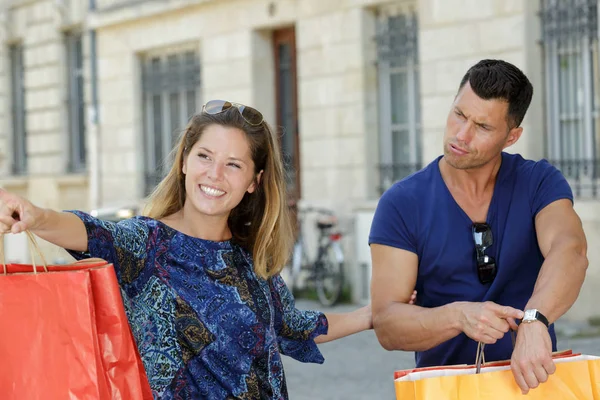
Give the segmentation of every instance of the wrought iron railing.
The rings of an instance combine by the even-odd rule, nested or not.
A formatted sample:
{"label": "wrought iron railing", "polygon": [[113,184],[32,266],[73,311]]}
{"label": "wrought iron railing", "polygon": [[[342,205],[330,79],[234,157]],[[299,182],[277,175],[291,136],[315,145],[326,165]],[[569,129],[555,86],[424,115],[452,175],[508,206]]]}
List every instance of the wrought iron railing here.
{"label": "wrought iron railing", "polygon": [[378,166],[379,174],[379,192],[382,193],[399,180],[400,180],[421,169],[422,167],[420,163],[394,163],[392,164],[381,164]]}
{"label": "wrought iron railing", "polygon": [[586,160],[580,159],[578,160],[551,160],[549,162],[559,169],[568,181],[575,197],[584,198],[598,198],[600,190],[600,160]]}

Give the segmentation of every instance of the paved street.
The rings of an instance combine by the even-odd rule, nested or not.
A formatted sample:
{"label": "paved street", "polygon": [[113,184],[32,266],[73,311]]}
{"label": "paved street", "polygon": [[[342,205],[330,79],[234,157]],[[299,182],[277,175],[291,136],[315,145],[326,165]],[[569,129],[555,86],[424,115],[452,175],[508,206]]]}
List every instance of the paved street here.
{"label": "paved street", "polygon": [[[393,384],[393,370],[414,367],[414,358],[412,353],[402,352],[387,352],[381,348],[373,331],[369,331],[338,341],[324,344],[320,346],[326,361],[323,365],[301,363],[284,356],[284,362],[290,398],[292,400],[313,400],[318,399],[335,400],[339,399],[349,400],[360,399],[391,400],[395,399]],[[588,339],[559,340],[559,349],[571,348],[576,352],[588,354],[600,355],[600,337]],[[316,303],[302,300],[297,303],[299,309],[324,309]],[[340,312],[352,310],[353,306],[345,306],[336,307],[334,312]]]}

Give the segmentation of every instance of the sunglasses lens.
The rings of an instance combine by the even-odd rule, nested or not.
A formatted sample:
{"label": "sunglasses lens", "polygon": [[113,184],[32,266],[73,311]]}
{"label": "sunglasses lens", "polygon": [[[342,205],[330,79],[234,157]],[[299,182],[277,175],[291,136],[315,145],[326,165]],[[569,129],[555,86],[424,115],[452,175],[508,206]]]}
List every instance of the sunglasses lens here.
{"label": "sunglasses lens", "polygon": [[262,123],[263,119],[263,117],[261,113],[257,110],[251,107],[243,106],[244,107],[240,107],[240,113],[241,111],[243,117],[249,124],[254,125],[258,125]]}
{"label": "sunglasses lens", "polygon": [[493,238],[491,229],[489,225],[485,224],[473,224],[473,234],[474,240],[477,246],[481,246],[486,248],[491,246],[493,243]]}
{"label": "sunglasses lens", "polygon": [[485,263],[478,264],[478,276],[481,283],[484,284],[489,283],[493,281],[496,275],[496,265],[493,259]]}
{"label": "sunglasses lens", "polygon": [[206,103],[204,107],[204,111],[208,114],[214,115],[222,112],[232,107],[232,105],[230,102],[221,100],[211,100]]}
{"label": "sunglasses lens", "polygon": [[492,282],[496,275],[496,264],[494,259],[483,252],[493,244],[493,238],[491,228],[488,224],[482,223],[475,223],[472,227],[473,238],[475,243],[475,247],[477,260],[477,271],[479,280],[482,284],[486,284]]}

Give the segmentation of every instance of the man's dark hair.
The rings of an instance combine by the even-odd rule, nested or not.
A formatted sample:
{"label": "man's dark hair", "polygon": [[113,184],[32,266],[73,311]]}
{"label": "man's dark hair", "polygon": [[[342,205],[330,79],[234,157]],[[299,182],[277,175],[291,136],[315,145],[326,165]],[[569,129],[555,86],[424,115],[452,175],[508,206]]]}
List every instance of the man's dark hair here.
{"label": "man's dark hair", "polygon": [[510,129],[520,126],[523,120],[532,98],[533,90],[532,84],[521,70],[515,66],[503,60],[496,60],[486,59],[480,61],[469,69],[464,76],[460,84],[459,93],[467,82],[468,82],[476,95],[484,100],[501,99],[508,102],[508,109],[507,122]]}

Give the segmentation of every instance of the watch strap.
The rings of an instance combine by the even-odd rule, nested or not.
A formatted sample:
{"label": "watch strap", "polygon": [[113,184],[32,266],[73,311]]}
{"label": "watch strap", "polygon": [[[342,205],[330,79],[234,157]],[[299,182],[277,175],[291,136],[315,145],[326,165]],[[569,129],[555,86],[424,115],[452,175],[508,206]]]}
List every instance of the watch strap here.
{"label": "watch strap", "polygon": [[529,311],[529,312],[534,311],[536,311],[535,312],[532,318],[530,319],[525,320],[524,322],[532,322],[536,320],[540,321],[541,322],[547,327],[549,327],[549,322],[547,318],[540,312],[536,309],[537,310],[526,310],[526,312]]}
{"label": "watch strap", "polygon": [[536,313],[536,318],[540,321],[546,325],[546,327],[549,327],[549,322],[547,318],[541,313],[538,310]]}

